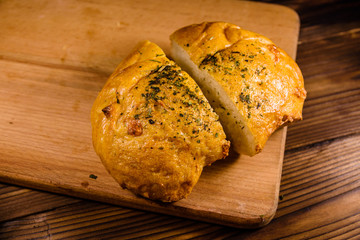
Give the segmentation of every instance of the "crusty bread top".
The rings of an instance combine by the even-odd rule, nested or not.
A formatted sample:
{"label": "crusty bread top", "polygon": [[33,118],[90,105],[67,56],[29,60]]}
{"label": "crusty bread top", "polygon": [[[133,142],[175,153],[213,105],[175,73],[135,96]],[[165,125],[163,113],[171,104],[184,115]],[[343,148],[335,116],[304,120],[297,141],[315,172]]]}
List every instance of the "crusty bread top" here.
{"label": "crusty bread top", "polygon": [[195,185],[202,171],[203,166],[208,165],[218,159],[224,158],[228,153],[229,143],[225,138],[225,134],[218,120],[218,116],[212,110],[208,102],[195,82],[189,75],[181,70],[174,62],[169,60],[158,46],[151,42],[146,41],[139,44],[129,56],[120,63],[99,94],[92,108],[91,119],[93,130],[93,142],[95,150],[110,173],[119,183],[123,187],[145,197],[162,201],[177,201],[187,196]]}
{"label": "crusty bread top", "polygon": [[[170,39],[184,49],[200,71],[205,71],[218,82],[235,105],[242,116],[243,122],[238,122],[240,127],[246,126],[251,131],[256,143],[252,149],[241,149],[242,153],[250,155],[260,152],[270,135],[279,127],[287,122],[302,119],[302,109],[306,95],[303,78],[300,70],[294,60],[267,38],[261,35],[242,29],[238,26],[229,23],[219,22],[206,22],[201,24],[195,24],[179,29],[171,35]],[[241,142],[232,142],[233,146],[241,145]],[[201,82],[203,79],[195,79]],[[227,122],[222,125],[229,125]]]}

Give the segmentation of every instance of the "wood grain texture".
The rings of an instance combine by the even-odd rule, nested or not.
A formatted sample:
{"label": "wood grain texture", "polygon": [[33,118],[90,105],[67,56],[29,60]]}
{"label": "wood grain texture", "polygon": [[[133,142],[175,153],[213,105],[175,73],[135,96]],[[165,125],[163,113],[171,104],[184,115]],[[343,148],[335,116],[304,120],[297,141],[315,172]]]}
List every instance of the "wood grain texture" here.
{"label": "wood grain texture", "polygon": [[346,136],[360,133],[360,88],[329,94],[318,98],[308,100],[304,105],[303,116],[304,120],[293,125],[289,130],[289,136],[287,139],[287,144],[286,149],[289,150],[295,148],[301,147],[323,141],[326,141]]}
{"label": "wood grain texture", "polygon": [[[74,203],[78,202],[81,200],[66,197],[59,195],[51,194],[39,191],[34,192],[29,189],[24,189],[17,187],[0,184],[0,222],[3,221],[16,218],[35,213],[42,211],[54,209],[63,206]],[[31,207],[27,207],[29,202],[31,202]]]}
{"label": "wood grain texture", "polygon": [[[136,42],[145,39],[151,40],[163,47],[166,52],[169,48],[169,34],[180,27],[192,23],[220,19],[237,24],[247,29],[264,34],[284,49],[293,57],[295,56],[299,25],[297,14],[288,8],[273,5],[227,0],[221,3],[220,10],[214,7],[217,2],[210,0],[205,4],[197,3],[202,11],[196,12],[187,6],[191,1],[181,3],[174,1],[143,2],[135,6],[133,1],[112,2],[107,0],[105,4],[95,1],[75,1],[53,2],[49,1],[23,2],[3,1],[0,15],[3,20],[1,29],[5,37],[0,39],[0,69],[1,73],[0,92],[0,107],[3,111],[1,117],[0,180],[12,183],[64,194],[131,207],[240,227],[258,227],[267,224],[273,217],[277,207],[286,132],[286,128],[279,129],[268,141],[262,153],[254,157],[240,156],[232,152],[226,160],[217,162],[204,170],[201,178],[188,198],[172,204],[162,204],[137,197],[128,191],[122,190],[106,171],[92,148],[89,113],[93,102],[106,79],[123,57],[127,55]],[[92,175],[98,176],[93,180]]]}
{"label": "wood grain texture", "polygon": [[[308,238],[329,239],[335,237],[339,239],[347,239],[358,235],[360,224],[360,209],[359,205],[360,197],[360,182],[358,177],[360,173],[360,163],[350,159],[360,159],[359,144],[360,136],[355,136],[325,143],[312,148],[294,152],[287,152],[280,194],[281,198],[276,216],[270,224],[258,230],[241,230],[210,224],[150,213],[86,201],[71,203],[65,206],[16,220],[6,222],[1,228],[3,232],[0,236],[6,238],[23,236],[22,235],[41,238],[51,235],[52,239],[100,237],[129,239],[134,238],[159,239],[169,237],[173,239],[186,239],[190,238],[211,239],[223,238],[236,239],[299,239]],[[341,209],[337,206],[347,206]]]}
{"label": "wood grain texture", "polygon": [[[302,122],[289,126],[285,153],[278,211],[271,223],[261,229],[251,230],[243,230],[142,211],[51,194],[5,184],[0,185],[5,198],[0,198],[0,212],[7,216],[5,221],[0,222],[0,239],[30,239],[26,235],[36,236],[40,239],[59,239],[63,235],[76,240],[84,236],[93,236],[98,239],[126,239],[126,235],[149,239],[232,239],[360,239],[359,216],[360,212],[359,153],[358,149],[359,137],[358,126],[337,117],[339,109],[348,108],[343,113],[345,118],[357,112],[349,109],[342,98],[348,98],[351,105],[360,106],[360,101],[355,96],[351,97],[347,92],[358,91],[360,78],[358,66],[360,45],[359,31],[360,21],[358,15],[360,8],[360,1],[328,0],[313,1],[307,0],[286,0],[280,2],[294,9],[299,13],[301,20],[301,28],[297,59],[305,77],[305,83],[312,103],[304,107],[309,117],[317,117],[316,127],[305,117],[303,128],[306,134],[302,134],[300,129],[295,130],[297,136],[293,135],[293,129]],[[55,208],[49,208],[44,204],[40,204],[42,198],[47,199],[68,199]],[[308,106],[315,110],[321,110],[328,118],[317,116],[316,112],[307,110]],[[112,211],[124,216],[116,218],[107,212]],[[124,208],[135,215],[123,215]],[[325,130],[323,132],[311,133],[319,127]],[[87,71],[101,75],[101,71],[92,71],[88,67]],[[33,210],[38,203],[43,210]],[[312,143],[306,142],[307,137],[313,139]],[[48,215],[52,224],[46,224]],[[338,126],[325,129],[330,124]],[[347,134],[338,134],[344,129]],[[7,200],[10,195],[13,205]],[[334,130],[337,137],[331,136]],[[316,52],[313,57],[310,52]],[[81,202],[71,202],[77,199]],[[106,79],[106,72],[102,78]],[[32,214],[24,209],[36,213]],[[327,99],[333,104],[328,104]],[[327,106],[323,110],[322,105]]]}
{"label": "wood grain texture", "polygon": [[359,91],[360,61],[360,21],[358,15],[360,5],[359,1],[319,1],[313,2],[305,0],[295,1],[290,0],[283,3],[294,8],[299,14],[301,18],[301,28],[298,49],[297,61],[303,73],[308,94],[304,109],[304,121],[290,127],[287,138],[286,149],[292,149],[325,141],[360,133]]}
{"label": "wood grain texture", "polygon": [[[360,135],[355,135],[348,138],[340,138],[322,143],[315,146],[310,149],[306,148],[296,151],[290,151],[286,152],[286,157],[287,161],[284,163],[280,194],[281,198],[276,216],[282,216],[321,202],[334,197],[359,188],[360,184],[359,173],[360,175]],[[356,203],[354,207],[360,211],[360,205]]]}
{"label": "wood grain texture", "polygon": [[[271,224],[257,230],[241,230],[179,218],[126,209],[95,203],[85,202],[56,209],[0,224],[1,229],[0,234],[1,239],[35,239],[40,238],[62,239],[67,238],[78,239],[82,238],[109,239],[162,239],[166,238],[173,239],[257,239],[302,239],[306,238],[323,239],[335,238],[340,239],[349,239],[359,237],[360,215],[357,205],[360,191],[356,189],[345,193],[336,198],[329,199],[319,204],[308,207],[289,215],[274,219]],[[338,204],[349,206],[345,209],[339,208]],[[328,213],[331,208],[331,214]]]}
{"label": "wood grain texture", "polygon": [[[138,42],[146,39],[157,43],[168,55],[170,50],[169,35],[178,28],[194,23],[206,21],[221,21],[233,22],[249,30],[254,30],[269,37],[291,55],[295,56],[296,50],[293,46],[297,44],[298,28],[294,28],[298,23],[298,17],[292,10],[282,6],[226,0],[220,4],[212,0],[202,2],[184,1],[180,3],[175,0],[163,1],[157,0],[150,3],[146,1],[141,2],[127,1],[115,2],[108,0],[100,1],[60,1],[56,2],[43,0],[39,0],[34,3],[30,1],[2,1],[0,12],[2,19],[2,37],[0,41],[0,57],[5,59],[83,70],[88,72],[93,71],[109,75],[134,46]],[[286,34],[293,37],[289,39],[281,34],[275,26],[283,28]],[[278,14],[286,15],[287,21],[282,21]],[[257,11],[248,11],[255,8]]]}

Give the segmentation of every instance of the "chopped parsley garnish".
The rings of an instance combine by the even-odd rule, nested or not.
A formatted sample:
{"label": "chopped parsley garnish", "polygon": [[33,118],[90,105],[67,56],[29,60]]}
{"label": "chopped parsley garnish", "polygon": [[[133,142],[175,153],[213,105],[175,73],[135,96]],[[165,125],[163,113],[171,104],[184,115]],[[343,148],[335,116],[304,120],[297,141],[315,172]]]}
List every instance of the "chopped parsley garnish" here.
{"label": "chopped parsley garnish", "polygon": [[250,95],[249,94],[245,95],[244,94],[243,92],[239,95],[241,102],[247,102],[245,103],[250,104],[251,100],[250,99]]}
{"label": "chopped parsley garnish", "polygon": [[97,175],[91,174],[90,173],[89,178],[96,179],[99,177],[95,176]]}

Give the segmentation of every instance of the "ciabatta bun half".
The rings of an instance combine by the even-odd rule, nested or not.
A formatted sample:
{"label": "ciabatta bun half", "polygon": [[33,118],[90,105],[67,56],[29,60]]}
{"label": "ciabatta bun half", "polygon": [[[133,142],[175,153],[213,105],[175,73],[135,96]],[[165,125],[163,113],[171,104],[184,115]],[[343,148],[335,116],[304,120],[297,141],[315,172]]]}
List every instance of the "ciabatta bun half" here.
{"label": "ciabatta bun half", "polygon": [[171,51],[172,58],[196,80],[207,98],[219,116],[224,129],[234,148],[239,153],[252,156],[260,152],[264,147],[267,140],[275,130],[286,123],[302,119],[302,110],[306,94],[302,73],[294,60],[267,38],[259,34],[245,30],[233,24],[222,22],[204,22],[204,23],[187,26],[176,31],[170,36],[172,46]]}
{"label": "ciabatta bun half", "polygon": [[101,159],[103,164],[114,179],[124,188],[149,199],[167,202],[177,201],[188,196],[197,182],[204,167],[227,156],[230,144],[226,137],[217,115],[213,110],[194,80],[175,63],[167,58],[161,48],[154,43],[144,40],[120,64],[105,84],[94,102],[91,113],[91,118],[94,149]]}

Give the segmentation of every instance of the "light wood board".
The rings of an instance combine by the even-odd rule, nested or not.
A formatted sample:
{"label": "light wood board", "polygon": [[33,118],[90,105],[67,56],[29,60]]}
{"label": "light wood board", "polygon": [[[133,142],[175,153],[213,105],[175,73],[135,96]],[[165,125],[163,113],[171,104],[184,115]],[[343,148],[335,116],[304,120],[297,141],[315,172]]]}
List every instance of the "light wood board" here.
{"label": "light wood board", "polygon": [[[119,205],[233,226],[250,228],[263,226],[269,222],[275,214],[277,206],[286,133],[286,128],[279,130],[270,138],[263,152],[254,157],[240,156],[232,152],[228,158],[205,168],[200,180],[188,198],[172,204],[161,204],[138,197],[120,187],[106,171],[93,149],[91,139],[90,111],[92,104],[108,77],[118,64],[139,41],[147,39],[156,43],[168,54],[170,45],[169,36],[173,31],[185,25],[207,21],[226,21],[267,36],[295,58],[299,27],[299,19],[296,13],[286,7],[259,3],[227,0],[223,1],[208,0],[204,1],[130,1],[7,1],[0,1],[0,181]],[[97,179],[89,177],[92,173]]]}

